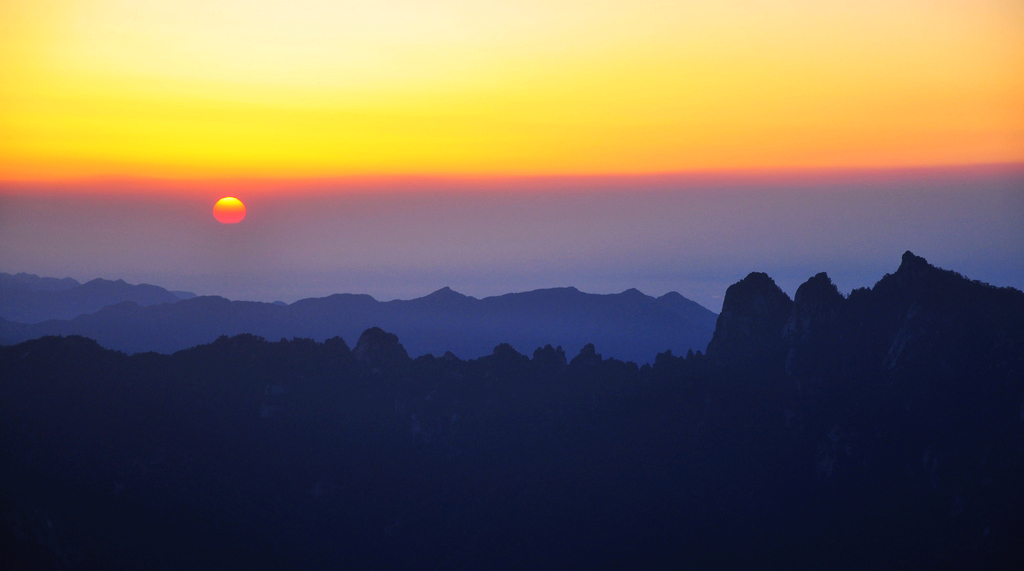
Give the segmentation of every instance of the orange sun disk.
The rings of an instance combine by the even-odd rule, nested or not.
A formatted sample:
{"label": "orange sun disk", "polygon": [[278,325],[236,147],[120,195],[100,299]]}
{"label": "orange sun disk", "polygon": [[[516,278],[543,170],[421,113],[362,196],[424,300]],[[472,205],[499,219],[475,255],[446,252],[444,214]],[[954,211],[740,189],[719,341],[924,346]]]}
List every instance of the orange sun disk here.
{"label": "orange sun disk", "polygon": [[239,199],[232,197],[224,197],[217,201],[213,209],[214,216],[220,223],[227,224],[235,224],[240,222],[246,217],[246,210],[245,206]]}

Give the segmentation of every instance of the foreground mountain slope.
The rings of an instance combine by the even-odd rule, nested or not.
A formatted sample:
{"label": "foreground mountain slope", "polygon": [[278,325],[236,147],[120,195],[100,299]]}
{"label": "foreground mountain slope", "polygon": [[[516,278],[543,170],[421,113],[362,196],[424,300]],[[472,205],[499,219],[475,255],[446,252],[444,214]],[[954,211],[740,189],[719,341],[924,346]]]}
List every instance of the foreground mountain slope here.
{"label": "foreground mountain slope", "polygon": [[84,338],[44,338],[0,349],[0,506],[3,512],[0,545],[9,560],[36,568],[625,568],[1019,569],[1024,560],[1024,293],[969,281],[908,253],[897,272],[845,298],[824,273],[809,279],[791,300],[764,274],[755,274],[729,288],[708,354],[659,354],[649,368],[601,357],[602,348],[587,345],[576,356],[546,345],[525,356],[504,343],[482,358],[466,361],[449,354],[411,359],[402,339],[377,328],[364,331],[352,348],[342,339],[269,342],[247,334],[168,355],[116,353]]}
{"label": "foreground mountain slope", "polygon": [[550,289],[477,299],[444,288],[419,299],[379,302],[366,295],[338,294],[323,298],[304,299],[287,306],[263,303],[230,301],[219,297],[200,297],[169,305],[142,307],[127,303],[108,307],[96,313],[65,321],[53,321],[37,324],[0,323],[0,342],[9,344],[46,335],[82,335],[99,341],[103,346],[129,352],[159,351],[167,353],[214,340],[219,336],[249,333],[272,339],[302,337],[320,340],[336,336],[353,338],[369,327],[382,327],[399,335],[412,354],[452,352],[465,358],[488,354],[494,346],[505,341],[524,352],[545,344],[563,345],[575,351],[590,341],[599,344],[611,356],[645,363],[657,352],[671,349],[678,352],[705,347],[714,328],[715,314],[676,293],[654,298],[634,290],[608,295],[587,294],[573,288]]}

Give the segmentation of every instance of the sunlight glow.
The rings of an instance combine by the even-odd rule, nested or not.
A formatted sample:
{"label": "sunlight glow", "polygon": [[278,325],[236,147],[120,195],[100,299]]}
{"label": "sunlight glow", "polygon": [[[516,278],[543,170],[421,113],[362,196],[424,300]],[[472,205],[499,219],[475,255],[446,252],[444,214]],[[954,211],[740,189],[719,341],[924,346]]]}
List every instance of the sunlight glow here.
{"label": "sunlight glow", "polygon": [[302,177],[415,174],[499,175],[641,173],[715,169],[923,166],[1024,161],[1024,4],[1013,0],[870,0],[855,3],[749,0],[715,2],[536,0],[401,0],[393,2],[304,0],[57,0],[46,2],[14,0],[0,6],[0,180],[41,180],[101,176],[184,178],[207,177]]}

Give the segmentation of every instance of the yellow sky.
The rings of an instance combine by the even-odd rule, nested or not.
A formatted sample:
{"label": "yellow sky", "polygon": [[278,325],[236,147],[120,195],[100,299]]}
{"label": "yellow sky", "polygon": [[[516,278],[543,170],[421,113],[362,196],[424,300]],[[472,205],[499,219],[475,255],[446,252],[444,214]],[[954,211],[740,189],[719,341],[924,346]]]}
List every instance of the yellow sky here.
{"label": "yellow sky", "polygon": [[0,3],[0,180],[41,180],[102,176],[185,178],[222,177],[311,177],[386,174],[591,174],[763,168],[913,166],[1024,161],[1024,4],[1018,0],[717,1],[707,2],[564,0],[413,0],[350,2],[319,0],[5,0]]}

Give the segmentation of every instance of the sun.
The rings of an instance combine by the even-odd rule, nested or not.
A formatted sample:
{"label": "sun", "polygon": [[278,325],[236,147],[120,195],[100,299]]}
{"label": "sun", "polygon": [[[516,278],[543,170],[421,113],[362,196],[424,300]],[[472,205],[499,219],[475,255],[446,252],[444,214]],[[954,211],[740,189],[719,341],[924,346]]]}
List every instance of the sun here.
{"label": "sun", "polygon": [[235,224],[240,222],[246,217],[246,207],[240,200],[234,197],[224,197],[217,201],[213,209],[214,216],[220,223],[227,224]]}

